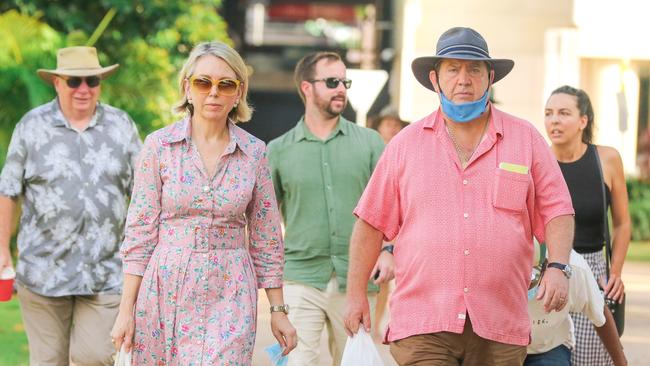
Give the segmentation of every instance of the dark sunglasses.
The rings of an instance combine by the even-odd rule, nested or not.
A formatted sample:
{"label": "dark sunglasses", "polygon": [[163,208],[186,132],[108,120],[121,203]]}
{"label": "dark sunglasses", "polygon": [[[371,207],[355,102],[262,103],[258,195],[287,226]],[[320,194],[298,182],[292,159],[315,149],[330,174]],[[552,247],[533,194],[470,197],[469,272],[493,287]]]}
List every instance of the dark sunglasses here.
{"label": "dark sunglasses", "polygon": [[227,78],[216,80],[208,76],[201,75],[201,76],[195,75],[189,78],[190,85],[198,92],[204,94],[210,93],[212,89],[213,85],[216,85],[218,95],[228,96],[232,96],[236,94],[240,85],[240,80]]}
{"label": "dark sunglasses", "polygon": [[351,86],[352,80],[345,78],[347,79],[342,79],[331,77],[328,78],[320,79],[309,80],[309,82],[313,83],[321,81],[321,82],[325,82],[326,87],[330,89],[334,89],[338,87],[340,81],[344,86],[348,90]]}
{"label": "dark sunglasses", "polygon": [[58,75],[61,79],[65,80],[68,87],[75,89],[81,86],[84,79],[88,87],[93,88],[97,87],[100,83],[102,79],[98,76],[80,77],[67,77]]}

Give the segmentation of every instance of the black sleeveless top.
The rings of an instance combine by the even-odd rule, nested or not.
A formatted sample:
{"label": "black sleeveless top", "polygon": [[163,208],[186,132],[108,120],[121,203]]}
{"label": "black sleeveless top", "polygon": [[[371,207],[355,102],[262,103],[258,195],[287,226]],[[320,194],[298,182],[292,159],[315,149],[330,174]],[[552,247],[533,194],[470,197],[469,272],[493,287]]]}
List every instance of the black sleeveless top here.
{"label": "black sleeveless top", "polygon": [[[582,157],[576,161],[568,163],[558,162],[570,192],[575,212],[575,234],[573,248],[581,254],[599,251],[603,249],[604,230],[603,225],[603,204],[601,182],[596,159],[596,146],[590,144]],[[609,187],[605,184],[606,199],[609,208],[612,199]]]}

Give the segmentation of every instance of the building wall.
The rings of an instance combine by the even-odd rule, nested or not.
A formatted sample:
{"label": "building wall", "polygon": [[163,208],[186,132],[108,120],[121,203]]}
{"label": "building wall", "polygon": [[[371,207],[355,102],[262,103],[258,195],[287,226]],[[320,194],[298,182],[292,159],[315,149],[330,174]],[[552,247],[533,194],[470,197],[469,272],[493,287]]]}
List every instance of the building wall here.
{"label": "building wall", "polygon": [[[396,22],[399,36],[399,83],[394,83],[399,100],[400,113],[405,120],[418,120],[438,107],[438,96],[421,86],[413,77],[410,67],[411,61],[416,57],[435,54],[436,41],[444,31],[455,26],[469,26],[483,35],[487,41],[492,58],[509,58],[515,60],[515,67],[507,77],[494,86],[495,96],[499,108],[530,121],[544,134],[543,121],[543,108],[549,93],[558,86],[568,84],[588,91],[594,105],[597,127],[594,142],[615,147],[621,154],[626,172],[632,175],[636,173],[640,73],[647,72],[650,55],[650,44],[647,40],[650,28],[647,16],[650,12],[650,0],[620,0],[614,3],[606,0],[509,0],[491,1],[471,0],[454,2],[434,0],[397,0]],[[622,90],[626,99],[618,98]]]}
{"label": "building wall", "polygon": [[543,123],[544,83],[544,68],[545,32],[548,28],[567,27],[572,25],[571,11],[572,5],[571,1],[561,0],[535,1],[536,0],[464,1],[453,2],[434,0],[397,0],[401,3],[402,31],[400,109],[403,119],[416,120],[431,112],[438,104],[438,96],[418,84],[412,75],[410,67],[411,61],[416,57],[435,54],[436,41],[444,31],[455,26],[468,26],[480,32],[488,43],[490,54],[493,58],[509,58],[515,60],[515,67],[509,75],[494,86],[495,96],[499,107],[510,113],[527,119],[541,128]]}

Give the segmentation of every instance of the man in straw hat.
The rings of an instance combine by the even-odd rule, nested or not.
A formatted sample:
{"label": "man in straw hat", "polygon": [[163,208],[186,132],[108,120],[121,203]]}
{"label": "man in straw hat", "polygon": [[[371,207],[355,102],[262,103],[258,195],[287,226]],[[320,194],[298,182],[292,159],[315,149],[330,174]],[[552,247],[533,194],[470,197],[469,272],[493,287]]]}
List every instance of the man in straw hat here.
{"label": "man in straw hat", "polygon": [[383,239],[394,242],[396,288],[391,300],[390,323],[384,339],[391,344],[391,352],[399,364],[456,365],[521,365],[525,357],[531,328],[527,312],[527,294],[533,250],[533,236],[548,243],[550,267],[543,279],[539,298],[543,298],[546,312],[565,307],[570,269],[567,265],[573,236],[573,210],[569,193],[558,166],[544,139],[530,123],[498,110],[487,100],[491,86],[508,74],[514,65],[514,61],[490,58],[485,40],[475,30],[457,27],[446,31],[439,39],[435,56],[416,58],[412,64],[413,74],[422,85],[438,94],[441,102],[439,109],[402,130],[385,150],[354,212],[358,217],[351,240],[346,319],[347,332],[355,333],[360,325],[370,328],[368,307],[364,288]]}
{"label": "man in straw hat", "polygon": [[18,123],[13,133],[5,164],[0,175],[0,269],[12,265],[9,249],[10,227],[18,198],[22,197],[22,213],[18,238],[19,255],[16,271],[17,290],[29,343],[31,365],[67,365],[71,359],[76,365],[109,365],[113,351],[109,335],[120,302],[121,280],[121,261],[118,254],[132,181],[133,160],[142,145],[135,124],[125,112],[98,102],[102,81],[119,66],[100,67],[95,47],[70,47],[58,50],[56,70],[37,70],[40,77],[55,87],[57,98],[30,111]]}

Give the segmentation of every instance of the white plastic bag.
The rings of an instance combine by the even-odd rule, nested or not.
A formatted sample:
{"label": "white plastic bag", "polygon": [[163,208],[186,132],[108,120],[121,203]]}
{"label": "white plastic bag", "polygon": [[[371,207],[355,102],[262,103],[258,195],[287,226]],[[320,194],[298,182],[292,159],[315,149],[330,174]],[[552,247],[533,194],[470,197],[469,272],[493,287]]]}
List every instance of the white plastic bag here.
{"label": "white plastic bag", "polygon": [[131,352],[125,352],[123,344],[121,348],[121,349],[117,354],[115,359],[114,366],[130,366],[132,365],[131,360]]}
{"label": "white plastic bag", "polygon": [[360,326],[358,333],[352,337],[348,337],[342,358],[341,366],[385,366],[370,335]]}

